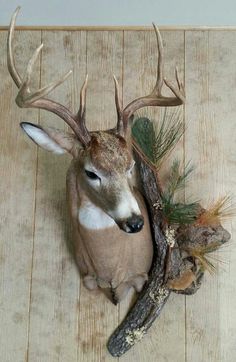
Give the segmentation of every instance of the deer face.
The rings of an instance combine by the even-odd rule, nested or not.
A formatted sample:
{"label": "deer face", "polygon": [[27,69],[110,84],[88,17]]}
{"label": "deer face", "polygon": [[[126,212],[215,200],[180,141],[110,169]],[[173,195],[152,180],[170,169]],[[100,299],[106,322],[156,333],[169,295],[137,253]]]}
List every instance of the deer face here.
{"label": "deer face", "polygon": [[117,224],[120,228],[129,233],[139,232],[143,226],[143,219],[132,189],[132,173],[134,165],[134,161],[128,146],[124,138],[116,134],[108,132],[97,132],[92,134],[89,147],[84,150],[83,155],[79,160],[79,176],[80,182],[88,193],[90,199],[107,213]]}
{"label": "deer face", "polygon": [[22,123],[21,127],[34,142],[43,148],[58,154],[69,153],[74,157],[77,167],[77,177],[80,185],[89,198],[95,205],[99,207],[113,219],[122,230],[129,233],[134,233],[141,230],[144,222],[138,205],[133,193],[132,182],[132,174],[134,163],[131,152],[126,140],[121,136],[113,132],[109,132],[100,131],[91,133],[91,140],[87,147],[83,147],[77,139],[73,135],[67,134],[52,128],[42,128],[33,124],[27,123]]}
{"label": "deer face", "polygon": [[[12,17],[8,33],[7,50],[8,54],[7,61],[9,72],[19,91],[15,101],[19,107],[44,109],[55,114],[64,120],[73,131],[74,135],[63,135],[55,129],[46,129],[27,123],[23,123],[22,127],[29,136],[39,145],[48,150],[60,153],[69,152],[78,162],[78,173],[85,190],[89,192],[95,203],[111,216],[122,229],[127,232],[136,232],[142,229],[143,221],[129,181],[134,163],[125,139],[127,135],[128,124],[134,113],[140,108],[150,106],[175,106],[183,104],[185,99],[183,84],[180,82],[177,69],[176,70],[176,86],[165,78],[163,74],[163,46],[159,30],[154,26],[157,41],[158,59],[156,83],[153,90],[149,95],[136,98],[123,109],[117,80],[114,75],[115,89],[115,100],[118,119],[116,127],[113,131],[101,132],[89,132],[86,127],[85,120],[87,76],[80,92],[80,104],[79,111],[75,114],[63,105],[46,97],[51,91],[62,83],[71,74],[71,70],[59,80],[34,92],[30,91],[30,85],[34,64],[42,49],[42,44],[37,48],[29,62],[23,77],[19,74],[15,64],[13,46],[14,27],[19,8],[17,8]],[[164,83],[173,93],[172,97],[162,96],[162,87]]]}

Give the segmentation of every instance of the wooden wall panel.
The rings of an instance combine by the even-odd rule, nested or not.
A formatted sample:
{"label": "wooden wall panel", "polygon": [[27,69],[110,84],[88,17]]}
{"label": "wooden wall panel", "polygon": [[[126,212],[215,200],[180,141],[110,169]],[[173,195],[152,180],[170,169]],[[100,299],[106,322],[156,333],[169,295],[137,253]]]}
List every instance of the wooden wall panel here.
{"label": "wooden wall panel", "polygon": [[[225,194],[235,192],[235,183],[234,179],[235,169],[235,144],[236,110],[234,105],[235,91],[235,55],[236,49],[234,32],[216,32],[197,31],[193,32],[186,32],[186,66],[185,70],[187,99],[186,106],[186,118],[187,122],[185,156],[191,158],[196,166],[196,170],[186,191],[186,195],[196,199],[203,199],[203,205],[207,206],[214,199]],[[187,317],[186,321],[187,349],[187,360],[196,361],[203,360],[212,361],[233,361],[235,357],[235,314],[231,304],[235,298],[235,288],[234,257],[232,246],[228,246],[230,254],[219,251],[216,257],[220,260],[229,257],[230,264],[226,267],[226,271],[222,271],[222,263],[217,263],[217,275],[213,276],[207,275],[202,287],[195,297],[187,298]],[[230,225],[226,227],[230,230]]]}
{"label": "wooden wall panel", "polygon": [[[36,155],[36,149],[32,149],[30,143],[26,143],[19,126],[20,122],[30,117],[38,121],[38,110],[19,110],[14,101],[17,94],[17,89],[7,72],[6,59],[6,32],[0,32],[0,121],[1,125],[0,132],[0,172],[1,176],[0,189],[0,314],[0,360],[5,361],[21,361],[25,360],[27,352],[30,293],[31,287],[31,273],[34,227],[35,189],[37,160]],[[36,31],[33,35],[31,32],[16,32],[16,46],[15,50],[17,67],[20,72],[24,71],[28,58],[40,40],[40,32]],[[39,78],[36,73],[35,83],[38,83]],[[39,67],[35,67],[38,74]]]}
{"label": "wooden wall panel", "polygon": [[[122,55],[123,51],[122,46],[122,32],[89,32],[87,35],[87,72],[89,75],[89,80],[87,94],[87,109],[86,118],[89,129],[107,129],[115,126],[116,122],[116,112],[114,100],[114,86],[112,77],[112,73],[115,73],[118,79],[122,79]],[[109,336],[118,324],[118,313],[119,307],[112,304],[103,294],[96,291],[89,293],[82,285],[80,297],[79,332],[80,343],[79,348],[78,361],[85,361],[92,362],[113,360],[106,349],[106,343]]]}
{"label": "wooden wall panel", "polygon": [[[236,125],[236,108],[235,104],[236,96],[236,69],[235,65],[236,53],[236,31],[226,31],[223,35],[220,31],[209,32],[209,62],[210,66],[209,85],[209,92],[213,116],[216,126],[216,132],[212,138],[212,143],[217,143],[219,151],[215,156],[216,158],[215,165],[217,174],[215,180],[219,194],[223,194],[227,193],[233,197],[232,203],[235,203],[236,187]],[[236,293],[236,251],[234,243],[236,235],[235,217],[231,222],[225,222],[225,226],[232,235],[231,243],[218,253],[219,262],[218,267],[218,272],[215,278],[217,279],[217,297],[219,300],[219,310],[216,312],[213,308],[212,315],[213,319],[218,313],[220,334],[220,347],[219,362],[233,361],[236,356],[236,313],[235,309]],[[209,179],[211,173],[209,171]]]}
{"label": "wooden wall panel", "polygon": [[[105,344],[110,334],[124,317],[134,297],[131,293],[125,302],[118,307],[113,306],[101,293],[90,293],[83,287],[71,253],[70,226],[67,217],[65,187],[65,174],[70,161],[68,156],[57,156],[38,149],[23,136],[17,124],[22,120],[53,126],[67,131],[68,127],[55,116],[44,112],[18,109],[14,103],[16,89],[6,71],[6,31],[0,31],[0,72],[1,76],[0,93],[0,168],[1,176],[0,195],[1,199],[0,282],[0,355],[2,361],[85,361],[94,362],[116,360],[108,354]],[[185,108],[181,108],[179,116],[186,122],[186,133],[169,159],[168,164],[177,156],[196,165],[196,170],[192,176],[184,193],[179,198],[202,199],[205,205],[215,198],[225,193],[235,193],[236,115],[235,99],[236,73],[235,67],[236,49],[235,30],[222,31],[218,30],[163,30],[162,34],[165,48],[165,76],[174,81],[174,66],[178,65],[181,78],[185,80],[187,99]],[[36,67],[33,82],[34,88],[52,81],[68,70],[73,68],[73,75],[50,96],[77,111],[79,106],[79,92],[86,73],[89,73],[87,100],[87,122],[90,129],[103,129],[115,126],[116,118],[112,72],[117,75],[125,104],[135,97],[149,92],[153,88],[156,69],[156,44],[153,32],[142,30],[119,30],[110,31],[23,31],[16,34],[16,55],[20,71],[24,71],[27,60],[40,42],[44,41],[43,53]],[[172,294],[160,317],[146,337],[126,354],[119,361],[186,361],[233,362],[236,357],[236,315],[234,309],[236,298],[236,252],[233,243],[215,256],[226,263],[216,262],[219,272],[214,276],[207,275],[201,288],[195,296],[185,297]],[[164,110],[152,108],[139,111],[138,115],[146,115],[160,122]],[[227,227],[235,236],[235,222],[228,223]],[[161,170],[163,183],[167,168]]]}
{"label": "wooden wall panel", "polygon": [[[124,360],[129,360],[142,361],[143,357],[149,353],[149,361],[164,360],[173,360],[181,362],[184,360],[185,352],[185,302],[183,296],[171,297],[164,309],[160,318],[151,329],[147,337],[124,357]],[[136,97],[142,96],[151,92],[155,84],[156,78],[157,54],[156,48],[157,48],[154,32],[136,31],[138,32],[125,32],[124,37],[124,105]],[[178,65],[180,70],[180,76],[184,79],[184,32],[180,31],[174,32],[162,31],[163,42],[165,49],[165,75],[168,79],[175,80],[174,77],[175,66]],[[157,123],[163,118],[164,110],[157,107],[144,108],[138,112],[139,116],[148,116]],[[175,151],[175,157],[179,157],[183,160],[183,140]],[[176,349],[171,349],[168,344],[163,341],[170,340],[176,345]],[[164,87],[163,94],[169,95],[171,91]],[[177,110],[173,108],[172,110],[168,111],[168,117]],[[180,117],[183,117],[183,110],[180,110]],[[126,310],[120,315],[124,317]],[[165,173],[163,168],[162,173]]]}
{"label": "wooden wall panel", "polygon": [[[38,165],[36,191],[35,230],[35,239],[32,278],[32,292],[30,314],[29,361],[73,361],[77,359],[78,317],[79,278],[73,258],[69,252],[67,245],[69,241],[68,234],[66,196],[65,187],[66,171],[70,160],[63,156],[54,155],[39,148],[38,153]],[[45,85],[58,78],[69,70],[74,67],[77,54],[85,54],[85,34],[72,34],[68,32],[59,33],[51,31],[42,33],[42,39],[44,46],[41,61],[41,85]],[[74,91],[74,78],[70,78],[53,92],[51,97],[71,108],[73,100],[72,95]],[[53,126],[64,131],[66,128],[63,121],[47,112],[41,111],[39,124],[43,126]],[[81,57],[80,72],[85,73],[85,57]],[[81,41],[78,47],[78,37]],[[32,143],[31,147],[36,148]]]}
{"label": "wooden wall panel", "polygon": [[[209,140],[216,130],[216,125],[211,112],[209,96],[209,33],[201,31],[199,32],[186,32],[186,70],[185,68],[187,102],[186,103],[186,125],[187,123],[185,152],[186,158],[191,157],[192,162],[196,168],[194,174],[189,182],[190,187],[186,189],[186,199],[190,195],[196,199],[201,198],[203,203],[209,202],[209,195],[218,196],[216,184],[216,176],[217,169],[216,165],[218,153],[217,144],[209,143]],[[219,310],[219,300],[217,296],[217,278],[213,278],[207,275],[204,284],[197,294],[193,297],[186,298],[187,360],[197,361],[201,360],[214,361],[218,361],[220,346],[220,339],[219,320],[211,312],[212,305],[214,305],[214,310]],[[194,317],[198,314],[198,318]]]}

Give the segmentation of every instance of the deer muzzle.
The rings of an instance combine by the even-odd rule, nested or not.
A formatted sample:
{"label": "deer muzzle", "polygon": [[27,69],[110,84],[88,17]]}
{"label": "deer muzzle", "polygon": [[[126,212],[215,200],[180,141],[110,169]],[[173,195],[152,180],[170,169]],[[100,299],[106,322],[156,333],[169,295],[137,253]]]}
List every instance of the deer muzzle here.
{"label": "deer muzzle", "polygon": [[140,215],[132,214],[130,217],[124,220],[116,221],[117,225],[124,231],[128,233],[136,233],[142,230],[144,223],[144,219],[142,215]]}
{"label": "deer muzzle", "polygon": [[136,233],[142,230],[144,223],[144,219],[141,212],[137,198],[138,194],[133,188],[132,189],[126,180],[120,179],[116,181],[116,185],[113,185],[112,203],[109,204],[114,207],[108,209],[108,214],[116,223],[119,227],[121,229],[127,233]]}

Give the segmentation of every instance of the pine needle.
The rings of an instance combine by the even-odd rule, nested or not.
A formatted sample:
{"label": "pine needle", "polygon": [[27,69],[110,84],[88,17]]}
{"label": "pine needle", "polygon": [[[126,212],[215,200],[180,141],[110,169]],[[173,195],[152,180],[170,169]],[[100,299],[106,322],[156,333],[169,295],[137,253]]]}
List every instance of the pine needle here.
{"label": "pine needle", "polygon": [[189,162],[181,172],[181,166],[179,160],[174,160],[171,168],[170,173],[167,179],[167,184],[166,189],[162,194],[162,204],[163,212],[167,220],[171,224],[177,224],[181,225],[195,223],[199,209],[199,205],[197,202],[189,203],[178,203],[174,202],[174,198],[177,191],[183,188],[186,184],[187,180],[193,169]]}
{"label": "pine needle", "polygon": [[180,117],[180,113],[175,112],[170,118],[167,114],[166,109],[162,119],[154,129],[154,123],[147,118],[137,118],[132,127],[132,134],[134,139],[145,155],[149,160],[155,167],[159,168],[161,164],[164,159],[169,153],[177,143],[183,134],[184,130],[183,123]]}
{"label": "pine needle", "polygon": [[153,124],[149,119],[145,118],[138,118],[134,123],[132,127],[132,135],[136,143],[137,143],[141,150],[144,154],[149,160],[152,164],[155,164],[155,156],[153,150],[154,150],[155,140],[155,131],[153,125]]}
{"label": "pine needle", "polygon": [[168,199],[173,199],[176,192],[184,187],[185,187],[187,179],[188,179],[189,175],[193,172],[194,168],[194,167],[190,165],[190,162],[185,166],[182,172],[181,171],[180,161],[178,160],[174,160],[171,168],[169,176],[167,182],[167,186],[165,194]]}
{"label": "pine needle", "polygon": [[172,201],[174,200],[167,198],[165,198],[165,195],[162,195],[162,210],[164,215],[166,219],[169,224],[175,224],[182,225],[191,224],[195,222],[196,222],[197,215],[199,210],[199,204],[196,202],[191,203],[187,204],[181,203],[176,203]]}
{"label": "pine needle", "polygon": [[199,247],[189,248],[183,249],[186,251],[193,257],[197,259],[201,265],[202,269],[204,270],[208,270],[210,274],[215,274],[216,272],[216,268],[215,266],[209,259],[205,254],[206,254],[215,250],[208,251],[208,246],[206,247]]}
{"label": "pine needle", "polygon": [[200,263],[202,268],[205,272],[206,269],[211,275],[216,274],[216,267],[206,256],[202,255],[197,255],[196,253],[195,257],[199,262]]}
{"label": "pine needle", "polygon": [[190,255],[198,260],[202,267],[204,271],[205,270],[209,271],[210,274],[215,274],[217,270],[216,271],[216,267],[215,263],[227,264],[226,263],[226,262],[220,258],[215,255],[208,255],[217,251],[221,251],[221,248],[225,245],[218,242],[214,242],[216,243],[212,243],[209,245],[205,245],[190,247],[185,247],[181,249],[184,250]]}
{"label": "pine needle", "polygon": [[155,166],[159,167],[164,159],[170,152],[179,141],[184,132],[183,122],[180,116],[179,112],[172,113],[172,116],[167,115],[167,108],[164,113],[163,118],[160,123],[158,123],[155,130],[156,136],[155,144],[154,144]]}
{"label": "pine needle", "polygon": [[197,222],[198,224],[203,225],[219,225],[222,220],[225,220],[230,219],[235,216],[236,216],[236,209],[234,205],[232,205],[232,198],[233,197],[225,195],[227,196],[220,197],[217,201],[213,203],[198,217]]}

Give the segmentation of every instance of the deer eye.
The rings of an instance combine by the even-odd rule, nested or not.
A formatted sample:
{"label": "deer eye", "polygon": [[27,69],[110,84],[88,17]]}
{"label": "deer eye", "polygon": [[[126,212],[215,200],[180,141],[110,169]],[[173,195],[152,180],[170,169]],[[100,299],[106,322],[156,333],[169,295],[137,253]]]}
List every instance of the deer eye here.
{"label": "deer eye", "polygon": [[134,170],[135,162],[133,162],[131,166],[127,171],[128,175],[131,176],[132,174],[133,168]]}
{"label": "deer eye", "polygon": [[94,180],[99,180],[100,178],[93,172],[89,171],[85,169],[85,172],[88,178]]}

